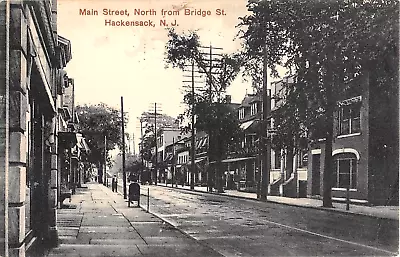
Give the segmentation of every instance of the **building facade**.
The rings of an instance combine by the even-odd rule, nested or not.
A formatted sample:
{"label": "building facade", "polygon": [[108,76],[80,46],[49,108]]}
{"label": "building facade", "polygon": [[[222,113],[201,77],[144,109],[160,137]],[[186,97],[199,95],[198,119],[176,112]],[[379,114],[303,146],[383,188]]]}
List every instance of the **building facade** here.
{"label": "building facade", "polygon": [[180,139],[181,130],[178,128],[168,127],[164,127],[157,137],[157,159],[159,164],[157,177],[159,181],[165,183],[170,176],[171,178],[171,159],[172,155],[168,150],[167,152],[167,147],[171,145],[174,142]]}
{"label": "building facade", "polygon": [[[0,8],[0,111],[0,163],[0,256],[29,256],[36,250],[36,246],[54,246],[58,244],[58,237],[56,221],[57,217],[58,200],[60,195],[60,176],[59,145],[62,141],[59,136],[59,131],[68,130],[66,113],[63,108],[62,99],[69,82],[63,69],[71,58],[71,50],[70,41],[57,35],[57,0],[44,0],[42,1],[0,1]],[[70,146],[74,148],[79,140],[75,140]]]}
{"label": "building facade", "polygon": [[[338,109],[335,114],[334,121],[334,135],[332,153],[334,164],[332,178],[332,200],[345,200],[347,187],[349,188],[350,198],[353,202],[375,205],[381,205],[398,204],[398,168],[399,162],[398,137],[399,133],[398,120],[398,85],[387,84],[384,88],[378,88],[372,72],[350,82],[352,90],[346,94],[338,103]],[[308,167],[309,174],[307,194],[311,197],[321,197],[323,190],[324,162],[325,156],[325,139],[321,139],[310,147]]]}

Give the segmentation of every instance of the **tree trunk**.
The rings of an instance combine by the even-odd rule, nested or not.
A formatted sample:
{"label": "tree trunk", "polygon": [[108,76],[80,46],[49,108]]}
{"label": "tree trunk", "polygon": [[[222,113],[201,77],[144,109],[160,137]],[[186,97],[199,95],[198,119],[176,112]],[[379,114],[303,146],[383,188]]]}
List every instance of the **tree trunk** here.
{"label": "tree trunk", "polygon": [[286,169],[285,180],[288,180],[290,177],[293,171],[293,162],[294,150],[291,146],[287,148],[286,161]]}
{"label": "tree trunk", "polygon": [[217,144],[216,150],[217,148],[218,150],[216,154],[217,154],[217,165],[216,163],[217,168],[216,172],[217,176],[217,189],[218,193],[222,193],[223,191],[223,179],[224,173],[223,166],[222,162],[224,149],[223,148],[223,144],[222,139],[221,141],[222,136],[220,136],[215,139]]}
{"label": "tree trunk", "polygon": [[333,167],[332,147],[333,135],[333,131],[334,125],[333,127],[334,111],[335,103],[334,98],[332,95],[332,84],[330,84],[327,89],[327,97],[326,120],[326,129],[325,152],[324,166],[323,181],[323,206],[331,208],[332,207],[332,189]]}
{"label": "tree trunk", "polygon": [[98,177],[97,182],[100,184],[104,183],[103,182],[103,163],[101,162],[99,162],[97,166],[98,170]]}
{"label": "tree trunk", "polygon": [[218,158],[217,165],[216,173],[217,177],[217,191],[218,193],[222,193],[223,191],[223,178],[222,180],[223,175],[223,171],[222,166],[223,166],[221,160],[222,162],[221,158]]}

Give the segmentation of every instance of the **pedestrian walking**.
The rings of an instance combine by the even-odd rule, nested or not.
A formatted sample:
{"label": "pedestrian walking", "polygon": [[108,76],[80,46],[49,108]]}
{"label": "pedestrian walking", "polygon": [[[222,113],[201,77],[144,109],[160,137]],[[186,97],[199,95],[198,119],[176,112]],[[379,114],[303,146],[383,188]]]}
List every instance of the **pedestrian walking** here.
{"label": "pedestrian walking", "polygon": [[112,190],[113,192],[117,192],[117,177],[115,174],[112,179]]}

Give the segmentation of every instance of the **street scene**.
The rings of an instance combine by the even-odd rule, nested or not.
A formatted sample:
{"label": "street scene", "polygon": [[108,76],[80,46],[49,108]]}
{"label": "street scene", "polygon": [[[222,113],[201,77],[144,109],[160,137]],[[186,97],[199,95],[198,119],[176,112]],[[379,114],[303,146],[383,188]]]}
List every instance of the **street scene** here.
{"label": "street scene", "polygon": [[299,207],[272,202],[265,203],[218,195],[188,192],[163,187],[151,188],[150,210],[196,239],[204,243],[225,256],[289,256],[293,255],[302,256],[319,256],[334,255],[338,253],[348,256],[376,255],[392,255],[397,251],[398,245],[397,239],[398,235],[397,220],[364,215],[350,215],[339,212],[329,212],[319,209]]}
{"label": "street scene", "polygon": [[399,146],[400,142],[399,71],[399,2],[392,0],[259,0],[184,1],[118,0],[38,0],[24,1],[0,0],[0,256],[48,256],[399,256]]}

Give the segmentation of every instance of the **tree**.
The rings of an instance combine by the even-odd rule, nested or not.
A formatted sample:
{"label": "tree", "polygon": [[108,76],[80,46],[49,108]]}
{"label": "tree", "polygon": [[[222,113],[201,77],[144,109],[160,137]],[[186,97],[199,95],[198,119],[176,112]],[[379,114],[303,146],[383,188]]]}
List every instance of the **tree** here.
{"label": "tree", "polygon": [[128,154],[126,160],[126,171],[129,175],[130,178],[138,179],[140,177],[142,169],[144,168],[140,159],[137,155]]}
{"label": "tree", "polygon": [[[96,165],[99,171],[99,182],[102,182],[103,173],[102,170],[105,163],[105,154],[106,156],[108,166],[112,165],[109,157],[108,152],[118,147],[122,150],[122,137],[121,133],[122,121],[120,111],[102,103],[95,105],[85,105],[76,107],[76,112],[79,118],[80,130],[87,140],[88,145],[91,150],[87,157],[87,161]],[[125,114],[125,124],[127,124],[127,117]],[[105,139],[106,137],[106,149],[104,149]],[[106,153],[103,151],[106,150]]]}
{"label": "tree", "polygon": [[293,169],[293,158],[298,151],[304,148],[303,142],[307,132],[306,128],[304,125],[306,106],[304,92],[299,89],[294,81],[287,82],[282,80],[283,85],[281,91],[277,93],[274,97],[277,103],[276,109],[271,112],[271,117],[274,122],[275,133],[272,137],[272,146],[277,153],[281,150],[285,150],[286,154],[286,173],[289,177]]}
{"label": "tree", "polygon": [[210,73],[209,60],[204,59],[204,55],[200,50],[200,44],[199,37],[196,32],[177,34],[172,28],[168,32],[169,39],[166,45],[166,64],[184,71],[186,66],[193,64],[198,67],[200,71],[206,75],[207,81],[209,88],[202,90],[202,92],[193,94],[192,92],[188,93],[184,96],[184,101],[188,106],[183,116],[190,118],[192,114],[196,116],[196,120],[195,124],[191,124],[185,129],[189,129],[191,125],[202,131],[206,131],[209,137],[209,161],[216,161],[216,167],[217,189],[221,192],[223,187],[222,182],[222,170],[221,163],[222,159],[226,154],[228,147],[239,130],[239,126],[235,112],[230,104],[226,102],[224,95],[227,88],[236,77],[240,69],[240,60],[237,54],[223,54],[220,61],[221,67]]}
{"label": "tree", "polygon": [[[295,73],[297,87],[304,91],[307,104],[305,122],[313,136],[316,128],[325,136],[325,153],[323,205],[327,207],[332,207],[331,190],[332,186],[331,181],[333,170],[332,147],[334,114],[338,107],[337,102],[350,91],[356,90],[350,81],[367,73],[373,71],[377,87],[384,88],[386,83],[398,80],[397,68],[391,70],[385,69],[384,62],[389,62],[394,67],[398,67],[398,1],[386,0],[379,0],[366,1],[360,0],[320,1],[256,1],[250,0],[247,6],[251,14],[243,17],[238,25],[241,29],[239,35],[244,41],[243,59],[247,65],[259,64],[260,50],[266,43],[268,47],[268,64],[271,69],[275,70],[276,65],[280,64]],[[249,75],[255,76],[251,69]],[[324,124],[324,126],[314,126],[319,124]]]}

